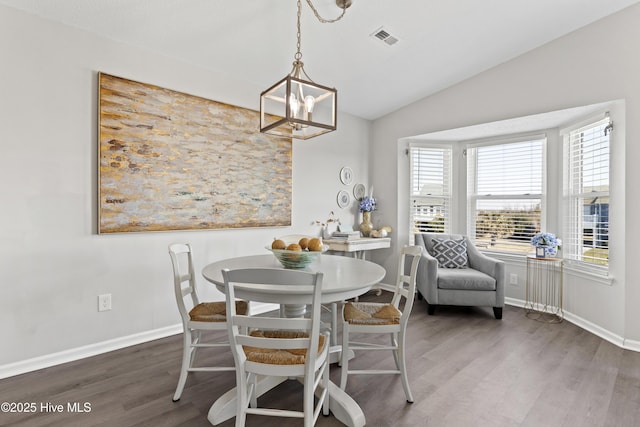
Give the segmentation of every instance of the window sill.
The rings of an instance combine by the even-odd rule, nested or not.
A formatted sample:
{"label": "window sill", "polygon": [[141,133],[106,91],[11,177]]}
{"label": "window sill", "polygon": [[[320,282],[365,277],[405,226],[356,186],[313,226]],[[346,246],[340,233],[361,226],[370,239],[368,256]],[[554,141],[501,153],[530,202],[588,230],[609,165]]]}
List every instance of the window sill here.
{"label": "window sill", "polygon": [[[608,271],[600,268],[592,268],[564,259],[563,269],[564,273],[574,277],[587,280],[608,286],[613,286],[615,281],[614,277],[610,275]],[[526,261],[527,255],[481,250],[484,255],[500,260],[512,265],[517,265],[526,266]]]}
{"label": "window sill", "polygon": [[497,259],[505,262],[511,264],[515,264],[526,265],[526,259],[527,255],[519,253],[511,253],[501,252],[495,251],[483,250],[479,248],[481,253],[489,257]]}
{"label": "window sill", "polygon": [[564,268],[565,273],[573,276],[578,278],[585,279],[601,284],[608,286],[613,286],[615,279],[607,271],[600,269],[594,269],[583,266],[578,264],[565,261]]}

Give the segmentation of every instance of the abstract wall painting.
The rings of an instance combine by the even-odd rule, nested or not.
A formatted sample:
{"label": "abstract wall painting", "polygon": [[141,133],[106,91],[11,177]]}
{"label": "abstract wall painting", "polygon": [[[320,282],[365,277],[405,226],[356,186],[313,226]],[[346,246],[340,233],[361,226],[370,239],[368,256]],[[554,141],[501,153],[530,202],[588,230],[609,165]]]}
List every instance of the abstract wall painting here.
{"label": "abstract wall painting", "polygon": [[291,139],[261,134],[258,129],[258,112],[151,85],[101,73],[99,79],[99,233],[109,233],[286,226],[291,225],[292,175]]}

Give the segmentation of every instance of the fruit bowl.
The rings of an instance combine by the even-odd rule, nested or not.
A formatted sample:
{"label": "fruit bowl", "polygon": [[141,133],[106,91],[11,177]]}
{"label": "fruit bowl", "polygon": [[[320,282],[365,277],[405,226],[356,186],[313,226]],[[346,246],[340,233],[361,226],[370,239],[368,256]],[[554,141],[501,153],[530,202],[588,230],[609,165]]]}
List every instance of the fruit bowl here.
{"label": "fruit bowl", "polygon": [[322,251],[310,251],[306,250],[300,251],[294,251],[283,249],[273,249],[269,247],[266,247],[267,250],[271,251],[281,264],[286,268],[298,269],[299,268],[305,268],[324,252],[325,252],[329,249],[324,245]]}

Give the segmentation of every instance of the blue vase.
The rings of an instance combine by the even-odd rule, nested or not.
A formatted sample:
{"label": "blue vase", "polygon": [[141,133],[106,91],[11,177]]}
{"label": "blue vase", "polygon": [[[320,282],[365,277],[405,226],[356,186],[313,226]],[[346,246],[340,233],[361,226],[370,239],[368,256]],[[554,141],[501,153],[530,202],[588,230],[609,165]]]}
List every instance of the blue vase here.
{"label": "blue vase", "polygon": [[[536,246],[536,253],[537,257],[544,258],[552,258],[556,257],[558,253],[558,249],[557,246],[552,246],[538,245],[540,246]],[[540,249],[544,249],[544,255],[540,253]]]}

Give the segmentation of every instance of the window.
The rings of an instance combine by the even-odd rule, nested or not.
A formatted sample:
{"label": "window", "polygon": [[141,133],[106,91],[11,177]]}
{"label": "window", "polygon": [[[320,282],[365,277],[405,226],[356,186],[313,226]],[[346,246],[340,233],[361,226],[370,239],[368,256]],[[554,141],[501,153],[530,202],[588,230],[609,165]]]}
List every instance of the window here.
{"label": "window", "polygon": [[449,232],[450,228],[451,175],[451,148],[420,147],[412,146],[410,152],[410,232],[411,238],[415,232]]}
{"label": "window", "polygon": [[533,235],[540,231],[543,196],[543,158],[546,139],[544,135],[501,143],[479,145],[467,150],[468,235],[475,237],[475,244],[479,247],[504,252],[526,253],[531,250],[530,240]]}
{"label": "window", "polygon": [[593,265],[608,266],[609,240],[609,202],[610,122],[609,117],[569,131],[565,138],[565,193],[566,199],[565,236],[563,244],[564,258]]}

